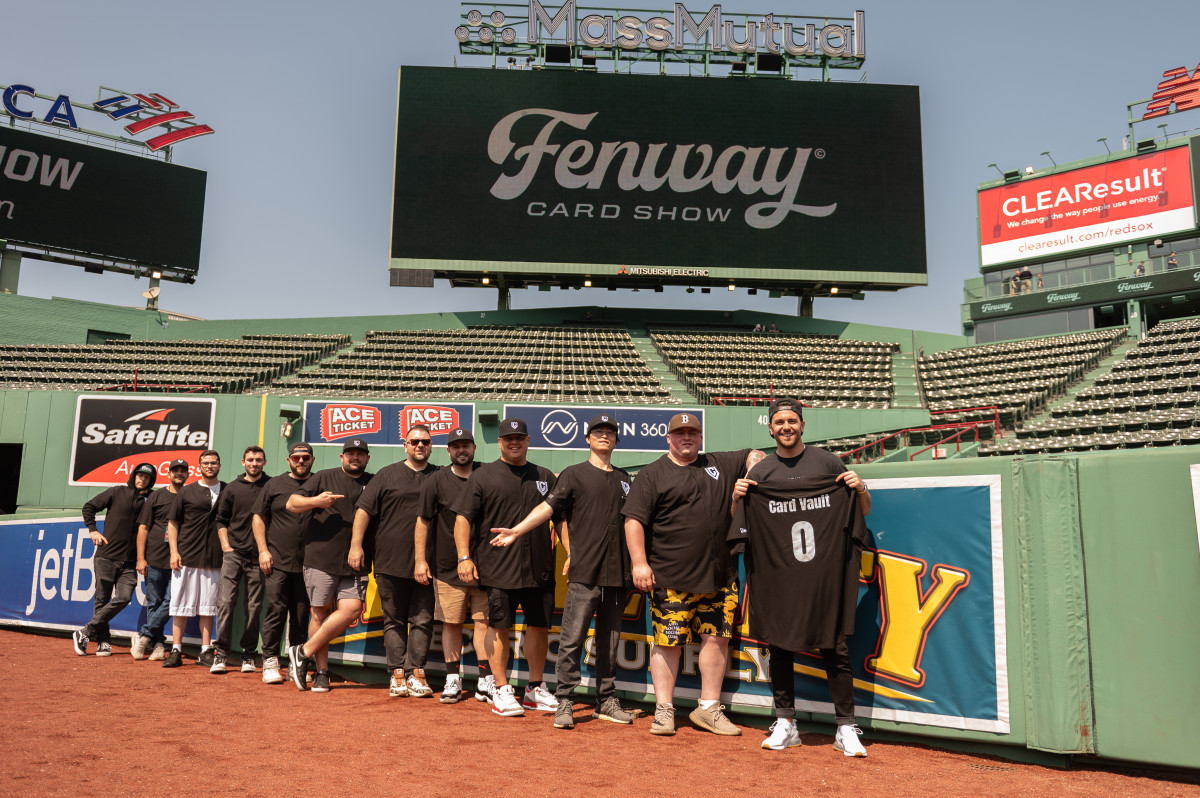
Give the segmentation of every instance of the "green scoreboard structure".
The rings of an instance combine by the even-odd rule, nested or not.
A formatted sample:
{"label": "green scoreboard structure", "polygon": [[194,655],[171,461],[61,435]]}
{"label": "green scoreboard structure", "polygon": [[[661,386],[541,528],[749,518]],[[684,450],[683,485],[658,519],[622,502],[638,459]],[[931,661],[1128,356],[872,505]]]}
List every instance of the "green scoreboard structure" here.
{"label": "green scoreboard structure", "polygon": [[390,269],[392,286],[432,286],[436,277],[461,286],[655,288],[664,285],[744,287],[797,296],[859,295],[865,290],[892,290],[927,283],[919,90],[910,86],[588,72],[570,69],[492,69],[405,67],[400,69]]}

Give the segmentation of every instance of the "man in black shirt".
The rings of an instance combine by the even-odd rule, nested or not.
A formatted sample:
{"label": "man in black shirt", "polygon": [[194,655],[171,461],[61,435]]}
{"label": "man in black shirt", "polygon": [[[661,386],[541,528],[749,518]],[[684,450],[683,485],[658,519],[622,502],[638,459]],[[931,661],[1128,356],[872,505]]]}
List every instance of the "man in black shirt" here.
{"label": "man in black shirt", "polygon": [[218,452],[206,450],[199,457],[200,479],[178,491],[168,513],[167,536],[171,554],[172,581],[171,586],[172,649],[162,667],[179,667],[182,663],[182,641],[188,617],[198,616],[202,647],[196,664],[211,667],[213,660],[211,637],[215,613],[221,554],[215,529],[216,499],[226,484],[218,480],[221,463]]}
{"label": "man in black shirt", "polygon": [[512,529],[494,528],[493,546],[507,546],[558,513],[563,519],[558,534],[568,557],[564,572],[569,580],[564,604],[558,650],[555,728],[570,729],[574,727],[572,695],[581,680],[581,654],[591,620],[595,616],[597,708],[591,717],[627,725],[632,723],[632,715],[621,707],[615,695],[616,664],[628,572],[621,512],[632,481],[626,471],[611,466],[612,453],[618,442],[618,423],[612,415],[598,414],[588,424],[586,436],[590,451],[589,460],[565,468],[545,500]]}
{"label": "man in black shirt", "polygon": [[330,641],[342,634],[359,615],[364,603],[369,574],[351,565],[349,560],[355,504],[374,475],[364,471],[370,459],[368,443],[360,439],[352,439],[344,443],[340,467],[322,470],[305,483],[302,489],[288,498],[285,509],[296,514],[311,512],[305,535],[302,568],[311,611],[308,642],[288,648],[292,680],[300,690],[307,690],[306,677],[310,668],[315,669],[313,692],[329,692],[328,647]]}
{"label": "man in black shirt", "polygon": [[[87,502],[82,509],[82,516],[94,546],[93,569],[95,580],[94,613],[89,623],[72,634],[74,651],[81,656],[86,655],[89,642],[94,639],[98,642],[97,656],[112,656],[109,621],[130,603],[137,581],[137,572],[135,568],[137,521],[143,505],[151,492],[157,476],[155,468],[150,463],[141,463],[133,469],[126,485],[111,487]],[[95,515],[102,510],[106,511],[104,533],[98,532]]]}
{"label": "man in black shirt", "polygon": [[439,469],[428,462],[432,446],[431,433],[427,426],[418,423],[409,429],[405,443],[406,460],[381,468],[357,501],[349,559],[350,566],[362,571],[367,567],[363,543],[370,527],[374,526],[374,576],[384,617],[384,644],[390,678],[389,697],[431,697],[432,691],[424,676],[433,623],[434,596],[432,587],[415,579],[414,535],[422,486]]}
{"label": "man in black shirt", "polygon": [[[553,472],[527,461],[529,437],[525,420],[515,418],[502,420],[499,431],[500,459],[485,465],[472,473],[453,509],[457,516],[454,533],[459,559],[458,570],[460,579],[467,584],[478,582],[488,595],[490,630],[487,637],[488,658],[496,686],[493,696],[493,712],[503,716],[524,715],[524,708],[553,712],[558,704],[542,680],[547,650],[548,630],[554,607],[555,567],[553,538],[549,523],[544,523],[510,547],[492,547],[484,537],[495,527],[502,527],[524,517],[543,500],[555,483]],[[529,680],[523,701],[518,702],[506,675],[510,646],[509,631],[514,627],[517,608],[521,607],[526,625],[523,647],[529,670]]]}
{"label": "man in black shirt", "polygon": [[487,634],[488,604],[486,594],[476,585],[463,583],[458,576],[457,550],[454,539],[455,514],[451,509],[471,473],[481,465],[474,461],[476,446],[472,433],[463,427],[449,432],[447,448],[451,463],[423,483],[414,536],[414,574],[417,581],[427,585],[432,578],[435,596],[434,619],[442,622],[442,649],[448,672],[440,702],[455,703],[462,698],[461,660],[463,651],[463,626],[469,615],[474,625],[473,641],[479,672],[476,689],[476,699],[482,702],[490,699],[494,686],[486,656],[485,641]]}
{"label": "man in black shirt", "polygon": [[137,572],[144,577],[146,620],[139,629],[131,647],[132,656],[139,660],[146,656],[147,649],[153,646],[148,658],[153,661],[161,661],[166,657],[164,628],[170,616],[170,585],[171,581],[170,550],[166,537],[167,515],[177,493],[186,483],[190,470],[187,460],[175,459],[168,467],[169,482],[164,488],[151,494],[145,502],[138,519],[137,550]]}
{"label": "man in black shirt", "polygon": [[240,583],[245,582],[244,616],[245,623],[240,642],[242,653],[240,670],[244,673],[255,673],[255,655],[258,645],[260,620],[263,596],[263,575],[257,564],[257,553],[252,528],[252,516],[269,476],[264,473],[265,453],[261,447],[253,445],[246,448],[242,460],[244,473],[229,483],[219,497],[216,516],[217,531],[223,554],[218,593],[218,610],[216,620],[216,645],[210,673],[225,673],[227,658],[231,652],[233,624]]}
{"label": "man in black shirt", "polygon": [[277,685],[286,681],[280,670],[279,653],[285,622],[288,628],[288,646],[301,645],[307,638],[309,606],[302,573],[302,544],[310,513],[295,514],[287,511],[286,506],[290,497],[299,491],[310,478],[313,459],[312,447],[308,443],[298,442],[288,448],[288,473],[270,479],[263,488],[252,522],[259,567],[265,578],[266,612],[262,623],[263,663],[263,683]]}
{"label": "man in black shirt", "polygon": [[[779,398],[768,408],[768,427],[778,450],[753,468],[752,477],[741,480],[735,493],[746,497],[739,517],[745,519],[751,635],[768,644],[776,719],[762,748],[781,751],[801,744],[795,721],[794,653],[816,648],[823,659],[838,724],[834,747],[849,757],[866,757],[854,715],[853,676],[846,637],[853,632],[861,552],[868,539],[862,519],[870,512],[871,497],[860,477],[830,452],[803,444],[802,404],[793,399]],[[741,524],[735,524],[729,539],[737,540]]]}
{"label": "man in black shirt", "polygon": [[668,421],[668,453],[641,470],[622,511],[634,586],[648,593],[654,640],[650,668],[656,696],[656,710],[650,733],[669,736],[675,734],[673,696],[682,646],[699,640],[700,702],[689,718],[700,728],[729,737],[742,732],[724,716],[720,698],[738,596],[735,571],[725,539],[732,514],[735,484],[763,454],[755,449],[701,454],[702,430],[694,413],[678,413]]}

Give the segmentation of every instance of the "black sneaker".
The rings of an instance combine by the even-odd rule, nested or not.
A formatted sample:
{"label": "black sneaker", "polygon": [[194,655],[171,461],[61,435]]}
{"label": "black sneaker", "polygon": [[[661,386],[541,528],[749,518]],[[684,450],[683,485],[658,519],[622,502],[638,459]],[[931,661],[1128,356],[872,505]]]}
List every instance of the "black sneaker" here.
{"label": "black sneaker", "polygon": [[295,645],[288,648],[290,665],[289,669],[292,680],[299,690],[303,691],[307,690],[307,673],[313,663],[312,659],[303,653],[303,645]]}
{"label": "black sneaker", "polygon": [[73,646],[76,654],[83,657],[87,654],[87,650],[90,640],[86,633],[81,629],[72,633]]}
{"label": "black sneaker", "polygon": [[311,690],[316,693],[326,693],[330,691],[330,679],[328,670],[320,670],[315,673]]}
{"label": "black sneaker", "polygon": [[210,648],[202,651],[199,655],[195,664],[211,668],[214,663],[214,650]]}
{"label": "black sneaker", "polygon": [[171,668],[180,667],[182,664],[182,654],[181,650],[172,648],[163,663],[163,668]]}

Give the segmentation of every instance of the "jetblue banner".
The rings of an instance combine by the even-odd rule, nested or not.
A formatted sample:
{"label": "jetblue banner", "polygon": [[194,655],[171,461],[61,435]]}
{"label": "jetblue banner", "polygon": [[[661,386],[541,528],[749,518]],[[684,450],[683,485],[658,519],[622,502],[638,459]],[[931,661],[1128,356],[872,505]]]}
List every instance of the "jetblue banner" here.
{"label": "jetblue banner", "polygon": [[373,446],[403,446],[409,430],[414,424],[425,424],[430,430],[434,445],[445,444],[449,432],[459,427],[474,431],[474,403],[444,403],[435,401],[409,402],[335,402],[306,400],[304,406],[305,440],[315,445],[342,445],[345,439],[358,438]]}
{"label": "jetblue banner", "polygon": [[597,414],[604,413],[612,415],[620,425],[618,452],[650,452],[665,453],[668,449],[666,437],[668,422],[676,413],[692,413],[699,419],[703,431],[704,410],[680,407],[675,408],[587,406],[504,405],[504,418],[520,418],[526,421],[530,436],[530,449],[541,450],[589,451],[586,439],[586,424]]}

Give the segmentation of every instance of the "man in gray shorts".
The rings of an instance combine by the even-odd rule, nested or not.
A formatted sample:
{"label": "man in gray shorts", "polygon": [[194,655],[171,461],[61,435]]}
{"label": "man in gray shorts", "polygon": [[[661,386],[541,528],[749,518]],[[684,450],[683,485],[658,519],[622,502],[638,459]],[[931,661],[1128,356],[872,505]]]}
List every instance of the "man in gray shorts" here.
{"label": "man in gray shorts", "polygon": [[286,510],[296,513],[311,511],[303,548],[303,575],[311,610],[308,642],[289,647],[290,670],[293,681],[300,690],[307,690],[306,678],[309,670],[315,668],[312,691],[329,692],[328,643],[347,629],[359,615],[363,606],[369,575],[351,568],[348,560],[351,544],[355,504],[373,475],[365,470],[370,458],[368,444],[361,439],[351,439],[344,444],[340,467],[319,471],[307,481],[302,489],[288,498]]}

